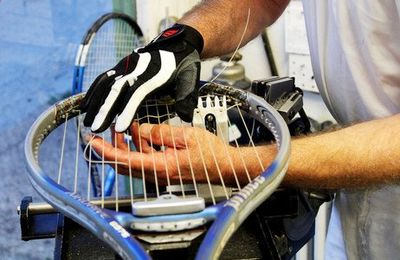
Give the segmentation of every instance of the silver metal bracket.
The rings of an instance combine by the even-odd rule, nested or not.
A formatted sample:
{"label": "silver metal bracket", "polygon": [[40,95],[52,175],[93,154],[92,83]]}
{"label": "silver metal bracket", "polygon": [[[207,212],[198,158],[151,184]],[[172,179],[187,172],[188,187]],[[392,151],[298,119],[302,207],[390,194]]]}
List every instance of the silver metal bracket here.
{"label": "silver metal bracket", "polygon": [[151,201],[134,202],[132,205],[132,214],[136,216],[148,216],[171,215],[182,214],[198,212],[205,208],[205,202],[203,198],[196,197],[184,198],[176,196],[172,194],[168,194],[166,195],[162,195],[156,199]]}

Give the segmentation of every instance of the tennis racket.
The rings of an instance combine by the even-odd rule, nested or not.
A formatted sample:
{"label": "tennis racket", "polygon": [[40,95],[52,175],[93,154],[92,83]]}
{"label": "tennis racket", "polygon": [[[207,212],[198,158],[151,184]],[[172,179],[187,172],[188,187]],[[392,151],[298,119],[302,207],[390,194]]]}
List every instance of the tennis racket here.
{"label": "tennis racket", "polygon": [[[253,94],[229,87],[213,83],[205,83],[200,89],[199,105],[195,111],[192,125],[185,126],[179,125],[181,121],[174,113],[174,101],[168,98],[163,99],[147,100],[138,111],[136,123],[159,123],[172,129],[182,129],[186,127],[200,127],[205,129],[196,131],[211,131],[219,137],[226,146],[217,151],[213,149],[213,144],[205,138],[195,140],[199,146],[207,146],[208,148],[188,156],[189,161],[205,157],[204,150],[212,154],[211,158],[217,158],[216,154],[225,156],[225,162],[214,160],[217,170],[220,163],[228,163],[232,168],[230,173],[230,182],[224,180],[227,175],[223,176],[219,173],[207,173],[207,164],[202,172],[207,175],[203,181],[206,186],[205,192],[199,188],[198,172],[190,167],[192,179],[178,179],[178,185],[174,185],[166,178],[167,185],[160,180],[159,168],[155,167],[148,172],[143,171],[129,172],[130,177],[142,176],[143,184],[142,193],[135,192],[132,182],[129,189],[105,198],[93,199],[90,194],[90,170],[85,169],[82,165],[95,163],[90,153],[81,153],[80,123],[74,125],[74,118],[80,116],[79,105],[85,93],[81,93],[66,99],[51,107],[37,119],[30,129],[25,142],[25,153],[30,171],[29,178],[33,186],[44,199],[55,208],[87,229],[110,245],[124,259],[148,259],[151,243],[170,242],[203,238],[196,255],[196,259],[216,259],[221,253],[227,241],[248,215],[273,193],[284,177],[288,164],[290,145],[290,136],[286,123],[276,110],[263,99]],[[235,176],[234,164],[227,149],[230,145],[238,149],[254,149],[253,156],[259,164],[258,174],[250,173],[243,177]],[[275,140],[276,155],[269,165],[264,165],[262,158],[263,154],[258,154],[254,140],[259,132],[269,131]],[[40,160],[40,154],[44,149],[48,155],[48,149],[53,150],[58,159],[54,166]],[[149,152],[164,155],[169,151],[163,149],[163,145],[150,140],[147,144],[156,147]],[[118,173],[122,165],[117,163],[100,160],[99,164],[103,167],[107,163],[113,164]],[[126,151],[138,154],[138,159],[145,149],[139,143],[134,151]],[[130,138],[124,138],[126,147],[132,147]],[[128,168],[135,163],[141,165],[140,161],[129,161]],[[179,148],[173,147],[172,151],[178,156]],[[91,149],[91,142],[88,142],[86,149]],[[244,168],[246,158],[240,157],[242,161]],[[102,153],[97,152],[98,157],[102,158]],[[208,174],[219,177],[213,179]],[[148,187],[150,181],[153,188]],[[212,184],[220,184],[218,188]]]}
{"label": "tennis racket", "polygon": [[[131,53],[135,49],[143,45],[144,43],[142,31],[135,21],[127,15],[122,13],[106,13],[94,22],[84,35],[80,45],[76,56],[73,77],[72,90],[74,94],[87,91],[91,84],[98,75],[114,66],[120,60]],[[106,169],[105,179],[103,180],[100,173],[95,165],[92,165],[92,185],[94,196],[101,196],[104,190],[105,197],[112,193],[115,181],[115,171],[110,167]],[[86,145],[84,139],[82,139],[82,146]],[[83,137],[86,133],[81,134]]]}

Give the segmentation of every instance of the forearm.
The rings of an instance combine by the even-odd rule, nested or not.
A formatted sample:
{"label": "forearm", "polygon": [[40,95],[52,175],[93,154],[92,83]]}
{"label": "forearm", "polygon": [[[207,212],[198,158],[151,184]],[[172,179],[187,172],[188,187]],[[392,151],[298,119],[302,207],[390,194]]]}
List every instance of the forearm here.
{"label": "forearm", "polygon": [[253,0],[249,1],[237,0],[226,1],[216,0],[208,0],[201,3],[186,14],[183,18],[177,22],[189,25],[197,29],[202,35],[204,39],[204,47],[200,57],[207,58],[231,52],[235,49],[239,42],[244,30],[249,10],[250,10],[249,24],[243,41],[242,46],[259,34],[265,27],[272,24],[281,14],[289,2],[288,0],[281,1],[261,0]]}
{"label": "forearm", "polygon": [[[289,167],[283,185],[288,186],[306,188],[324,188],[328,189],[351,188],[360,188],[375,185],[381,185],[391,183],[400,183],[400,139],[397,135],[400,131],[400,114],[394,116],[353,125],[339,130],[311,136],[296,138],[292,139],[292,146]],[[272,145],[257,147],[266,165],[273,159],[274,149]],[[259,174],[259,166],[253,155],[248,163],[252,173]],[[251,153],[251,149],[246,152]]]}

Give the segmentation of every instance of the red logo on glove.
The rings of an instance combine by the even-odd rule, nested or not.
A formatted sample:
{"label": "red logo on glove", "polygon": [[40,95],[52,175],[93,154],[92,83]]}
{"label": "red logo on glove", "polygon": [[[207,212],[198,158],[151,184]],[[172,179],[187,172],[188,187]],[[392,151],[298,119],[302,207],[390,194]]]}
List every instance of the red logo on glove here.
{"label": "red logo on glove", "polygon": [[180,29],[170,29],[166,31],[162,34],[162,38],[163,37],[167,38],[172,36],[176,34],[179,30]]}

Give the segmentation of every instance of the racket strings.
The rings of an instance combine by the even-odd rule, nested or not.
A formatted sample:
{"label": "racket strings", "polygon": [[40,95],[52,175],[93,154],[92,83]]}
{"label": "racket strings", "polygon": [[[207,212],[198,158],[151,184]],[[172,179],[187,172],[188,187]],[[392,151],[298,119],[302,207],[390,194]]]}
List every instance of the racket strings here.
{"label": "racket strings", "polygon": [[96,77],[101,73],[110,69],[120,60],[131,53],[136,48],[142,45],[142,42],[130,26],[128,23],[118,19],[116,20],[112,20],[103,25],[96,33],[96,37],[93,38],[87,55],[86,66],[83,81],[83,89],[87,90]]}
{"label": "racket strings", "polygon": [[[253,149],[253,151],[257,158],[257,160],[262,170],[266,168],[264,167],[261,159],[258,152],[257,151],[255,147],[255,145],[253,141],[252,135],[249,130],[245,123],[244,123],[246,132],[249,138],[249,141],[250,145]],[[238,109],[239,114],[242,121],[242,122],[245,122],[243,115],[240,109]]]}
{"label": "racket strings", "polygon": [[[116,148],[114,151],[115,161],[114,167],[115,173],[115,198],[116,198],[115,202],[115,206],[117,213],[119,210],[119,184],[118,179],[119,181],[118,163],[118,152]],[[118,146],[118,139],[117,132],[114,131],[114,145],[117,149]]]}
{"label": "racket strings", "polygon": [[[244,160],[245,156],[242,151],[238,142],[237,139],[234,139],[234,143],[236,148],[238,149],[240,161],[244,168],[248,182],[251,182],[251,178],[250,175],[247,165]],[[231,128],[232,124],[229,118],[228,119],[228,124]]]}
{"label": "racket strings", "polygon": [[128,138],[126,138],[127,146],[128,147],[127,152],[128,164],[129,182],[129,187],[130,201],[132,205],[134,202],[134,193],[133,182],[133,178],[131,164],[130,150],[129,148],[131,147],[130,143],[130,139]]}
{"label": "racket strings", "polygon": [[[88,161],[88,166],[87,183],[87,199],[89,202],[91,198],[90,193],[91,195],[91,189],[92,171],[92,142],[95,137],[96,136],[92,136],[90,140],[87,145],[88,149],[89,147],[89,151],[88,155],[89,157],[87,161]],[[83,151],[84,156],[87,154],[85,149],[84,153]],[[86,150],[86,147],[85,148]]]}
{"label": "racket strings", "polygon": [[[146,177],[144,166],[144,161],[142,156],[140,156],[141,165],[142,181],[143,192],[144,200],[147,201],[147,197],[146,182],[145,175]],[[140,124],[139,126],[138,132],[139,144],[139,151],[142,151],[142,146],[141,137]],[[129,153],[129,148],[128,151]],[[139,123],[139,120],[138,121]]]}
{"label": "racket strings", "polygon": [[[156,166],[156,162],[154,158],[154,151],[153,147],[154,147],[152,134],[149,135],[150,149],[153,160],[153,165],[154,181],[156,190],[156,194],[158,198],[160,195],[158,182],[158,178]],[[148,116],[149,112],[149,108],[146,101],[146,113]],[[166,173],[167,177],[167,180],[168,186],[170,185],[168,172]],[[147,123],[150,124],[150,119],[151,118],[147,117]],[[166,162],[166,160],[165,155],[164,153],[164,158]],[[139,126],[139,134],[140,132],[140,124]],[[139,142],[141,142],[141,139],[139,139]],[[141,153],[144,150],[140,150]],[[165,167],[165,168],[167,172],[167,167]],[[162,146],[164,145],[162,142]],[[163,138],[160,139],[163,140]],[[165,165],[167,166],[166,163]]]}
{"label": "racket strings", "polygon": [[[195,176],[194,171],[194,170],[190,153],[188,149],[186,149],[186,152],[190,169],[191,177],[192,177],[193,185],[195,192],[196,197],[199,197],[199,193]],[[182,119],[180,119],[181,126],[183,131],[182,130],[184,142],[185,143],[185,147],[188,147],[188,145],[186,133],[183,128],[184,128]]]}
{"label": "racket strings", "polygon": [[[239,178],[234,165],[234,159],[229,152],[229,148],[230,144],[227,142],[223,142],[222,150],[217,151],[213,144],[209,139],[205,142],[199,138],[195,130],[193,136],[198,148],[197,154],[200,158],[201,162],[212,201],[216,203],[216,196],[213,190],[213,182],[210,177],[210,173],[207,164],[211,162],[205,162],[205,155],[203,154],[207,149],[211,154],[212,162],[215,166],[215,170],[218,175],[225,197],[229,199],[230,195],[225,183],[225,178],[221,170],[220,162],[217,158],[217,154],[223,152],[227,161],[234,178],[236,188],[240,191],[241,187]],[[183,179],[177,145],[174,141],[176,137],[171,125],[170,132],[175,163],[177,166],[178,179],[180,188],[180,192],[184,198],[187,191],[194,191],[195,195],[199,197],[198,184],[196,177],[196,173],[193,168],[192,159],[189,151],[187,149],[186,153],[188,160],[190,174],[193,184],[193,188],[183,184],[188,181]],[[156,192],[156,198],[163,194],[160,190],[164,188],[159,182],[159,176],[157,164],[157,157],[153,148],[155,144],[152,135],[149,135],[148,139],[150,150],[146,152],[151,154],[152,162],[152,169]],[[104,158],[104,150],[99,160],[94,160],[84,157],[90,163],[102,163],[102,190],[104,190],[104,164],[113,164],[116,171],[116,179],[118,175],[118,165],[123,165],[128,166],[129,175],[132,180],[131,162],[130,155],[127,163],[117,161],[118,157],[117,150],[115,150],[115,160],[107,162]],[[228,107],[229,110],[236,109],[246,133],[250,140],[248,146],[253,147],[255,155],[259,164],[262,165],[261,159],[252,140],[253,129],[249,129],[241,112],[238,104]],[[160,114],[159,103],[147,104],[147,107],[154,106],[158,115],[150,115],[148,109],[146,112],[149,116],[138,117],[137,122],[147,117],[147,123],[151,124],[150,117],[157,118],[157,123],[162,125],[161,118],[171,113],[170,112],[168,106],[164,104],[167,112],[164,114]],[[162,149],[166,146],[162,132],[160,132],[161,152],[162,152],[164,168],[163,169],[167,183],[167,187],[171,186],[170,176],[166,154]],[[240,160],[249,182],[251,181],[249,170],[244,158],[241,146],[234,137],[231,142],[238,151]],[[142,183],[144,200],[147,201],[147,197],[151,196],[146,190],[146,178],[147,173],[144,167],[143,157],[140,155],[141,171],[141,179]],[[137,147],[136,151],[143,152],[141,132],[139,128]],[[221,133],[222,140],[229,140],[229,136],[225,137],[220,124],[216,124],[217,132]],[[132,199],[134,195],[134,188],[131,180],[129,182],[129,197]],[[182,131],[182,136],[186,147],[188,147],[186,131]],[[118,148],[117,139],[117,134],[114,133],[115,147]],[[118,185],[116,182],[116,187],[115,196],[119,197]],[[228,125],[230,129],[233,124],[228,117]],[[128,153],[134,149],[130,150],[129,139],[127,139],[128,147]],[[90,142],[86,145],[86,149],[91,149]],[[166,190],[169,194],[173,193],[171,189]],[[84,152],[87,156],[92,153]],[[102,133],[104,143],[104,133]],[[250,128],[254,128],[253,124]]]}
{"label": "racket strings", "polygon": [[[232,157],[228,150],[228,144],[225,142],[223,142],[224,151],[227,156],[229,163],[229,165],[231,169],[234,176],[235,181],[237,189],[240,190],[241,188],[241,186],[237,176],[236,170],[234,166]],[[229,134],[228,132],[228,136],[224,136],[224,132],[223,132],[221,127],[218,123],[217,125],[217,131],[219,131],[221,133],[224,140],[229,140]],[[228,123],[228,127],[230,127],[229,124],[229,120]]]}
{"label": "racket strings", "polygon": [[208,171],[205,161],[203,153],[201,149],[201,144],[200,142],[196,131],[194,131],[194,134],[196,142],[198,148],[199,154],[203,167],[206,178],[209,191],[211,196],[212,202],[215,206],[216,203],[216,200],[214,195],[211,182]]}
{"label": "racket strings", "polygon": [[[173,143],[173,147],[175,158],[176,163],[177,167],[178,174],[180,185],[181,190],[182,192],[182,196],[185,197],[185,190],[183,184],[182,175],[180,167],[176,144],[172,128],[173,127],[169,124],[168,124],[170,129],[171,137]],[[169,114],[169,109],[167,105],[166,108],[167,114]],[[159,112],[158,105],[157,108],[157,114],[159,114]],[[158,103],[156,100],[156,102],[156,106]],[[166,172],[166,173],[168,177],[168,172]],[[165,168],[168,169],[168,167]],[[160,125],[160,122],[159,123]],[[161,137],[162,139],[162,136]]]}
{"label": "racket strings", "polygon": [[101,164],[101,207],[104,208],[105,190],[105,160],[104,162],[105,155],[104,157],[105,151],[105,135],[103,131],[102,136],[102,154],[101,159],[102,157]]}
{"label": "racket strings", "polygon": [[[223,131],[221,124],[217,123],[214,131],[223,141],[221,146],[215,146],[212,140],[199,135],[200,131],[191,131],[191,137],[187,136],[187,131],[184,125],[177,126],[169,125],[169,130],[160,133],[160,140],[153,139],[151,134],[145,137],[141,136],[140,124],[136,123],[139,128],[135,130],[136,134],[128,133],[140,141],[135,141],[136,147],[131,146],[131,139],[125,137],[122,144],[121,134],[111,130],[114,149],[114,160],[106,161],[105,152],[110,153],[105,146],[107,132],[99,134],[103,143],[102,149],[97,149],[95,154],[92,147],[93,135],[90,141],[86,139],[87,143],[83,155],[88,164],[87,183],[86,196],[88,200],[95,199],[100,199],[100,207],[108,207],[110,203],[114,203],[113,207],[116,212],[120,211],[123,201],[128,197],[131,205],[138,201],[151,201],[159,197],[166,192],[176,194],[184,198],[191,193],[211,200],[212,204],[216,204],[223,197],[229,199],[232,195],[232,190],[227,185],[226,177],[230,177],[229,184],[240,190],[244,187],[243,178],[238,176],[236,166],[239,158],[242,165],[241,169],[245,169],[248,180],[251,181],[247,160],[243,157],[249,153],[244,153],[234,158],[229,150],[232,145],[240,154],[243,148],[235,135],[230,136],[230,131]],[[146,187],[150,175],[148,171],[152,167],[145,169],[142,155],[140,160],[141,182],[144,191],[139,194],[135,190],[131,159],[135,158],[130,152],[144,152],[152,157],[154,180],[159,182],[156,186],[157,194],[148,191]],[[257,152],[253,138],[255,126],[250,121],[246,121],[238,103],[227,108],[238,115],[234,123],[229,116],[227,124],[230,129],[235,124],[240,124],[242,133],[249,141],[240,142],[253,149],[256,160],[262,168],[262,162],[260,156]],[[78,167],[78,153],[82,153],[79,147],[83,138],[79,138],[83,127],[80,120],[76,123],[76,136],[72,137],[75,143],[69,147],[74,147],[74,162],[71,162],[69,167],[73,173],[73,193],[79,193],[78,179],[80,179]],[[92,164],[100,164],[101,181],[101,189],[100,198],[91,193]],[[156,102],[152,104],[156,109],[152,110],[153,116],[155,111],[158,124],[168,124],[172,120],[165,120],[165,115],[172,114],[168,105]],[[64,125],[59,128],[63,130],[61,141],[61,154],[57,179],[60,184],[62,174],[63,162],[67,162],[64,158],[64,149],[67,142],[68,120],[65,120]],[[174,174],[178,173],[173,181],[179,181],[180,190],[168,189],[173,182],[169,181],[166,186],[160,185],[161,170],[163,179],[169,177],[168,167],[167,163],[175,163],[176,167]],[[112,165],[115,170],[115,178],[114,191],[111,195],[105,194],[106,186],[106,164]],[[200,181],[197,177],[199,173],[195,171],[192,162],[194,156],[197,161],[197,166],[202,165],[205,177]],[[182,147],[176,141],[180,138],[187,148],[189,139],[198,151],[181,151]],[[125,189],[121,190],[122,179],[119,175],[121,165],[126,166],[126,174],[130,177],[125,180]],[[198,185],[204,181],[210,193],[199,192]],[[118,152],[126,151],[128,159],[124,162],[120,162],[120,158],[125,157]],[[167,158],[164,147],[172,148]],[[160,145],[161,141],[161,149],[152,149],[156,144]],[[206,113],[200,112],[200,117],[205,119]],[[150,124],[155,122],[149,120],[150,115],[145,122]],[[148,142],[149,147],[142,147],[144,142]],[[186,159],[183,170],[181,163]],[[223,188],[213,186],[218,183]],[[193,183],[193,187],[186,184],[189,182]],[[140,121],[139,114],[136,122]],[[228,176],[228,172],[234,176]],[[149,109],[145,112],[150,114]],[[161,153],[156,156],[155,152]],[[145,162],[151,164],[150,160]]]}
{"label": "racket strings", "polygon": [[59,163],[59,167],[57,180],[57,184],[60,184],[61,182],[62,173],[63,169],[64,155],[66,139],[67,130],[68,120],[68,115],[65,116],[64,128],[62,140],[61,147],[60,159]]}
{"label": "racket strings", "polygon": [[[79,134],[81,130],[81,120],[78,119],[77,122],[77,128],[76,143],[75,158],[75,162],[74,181],[74,188],[73,190],[75,194],[78,190],[78,164],[79,160],[80,142],[80,136]],[[81,113],[79,110],[79,113],[78,118],[80,118]]]}
{"label": "racket strings", "polygon": [[[218,159],[217,161],[215,147],[211,142],[211,140],[207,138],[207,142],[208,150],[211,151],[211,154],[219,177],[221,186],[222,186],[224,194],[227,199],[229,198],[229,195],[225,186],[224,178],[223,178],[219,164]],[[201,118],[205,118],[206,115],[202,114],[201,110],[199,110],[199,113]],[[210,189],[210,193],[212,193],[215,198],[211,184],[209,187]],[[226,153],[227,157],[229,157],[228,153],[227,155]],[[208,172],[207,170],[206,173],[208,175]],[[218,126],[219,124],[217,123],[216,125]],[[207,175],[207,179],[209,179],[209,178]],[[205,164],[204,167],[207,167]],[[214,205],[215,203],[213,199]],[[199,152],[202,153],[202,151]]]}

